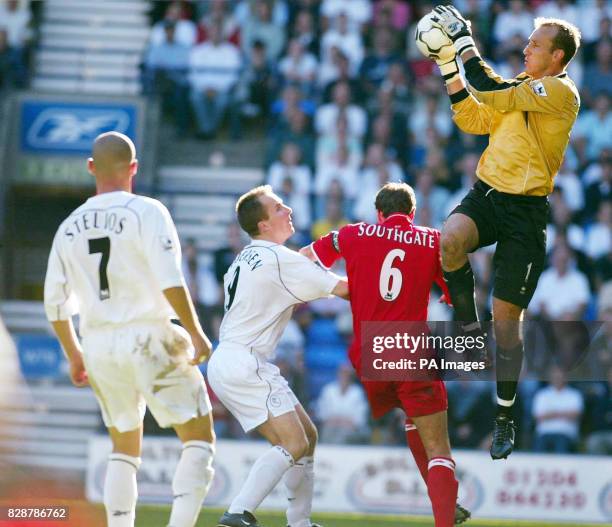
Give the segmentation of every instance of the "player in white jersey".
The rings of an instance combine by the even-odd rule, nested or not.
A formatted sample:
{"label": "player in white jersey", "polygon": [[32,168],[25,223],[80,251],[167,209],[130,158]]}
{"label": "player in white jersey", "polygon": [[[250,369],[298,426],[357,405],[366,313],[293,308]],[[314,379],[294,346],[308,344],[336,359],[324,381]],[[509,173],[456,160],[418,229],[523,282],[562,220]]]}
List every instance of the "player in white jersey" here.
{"label": "player in white jersey", "polygon": [[276,367],[268,361],[274,354],[276,345],[292,314],[295,305],[332,294],[348,299],[348,284],[346,279],[325,271],[298,253],[282,245],[295,232],[290,218],[292,211],[267,185],[250,190],[237,201],[236,210],[239,223],[252,240],[235,259],[224,277],[225,313],[220,330],[220,343],[212,355],[208,367],[208,379],[217,396],[239,421],[245,431],[256,430],[274,446],[254,463],[241,490],[218,523],[218,527],[255,527],[259,525],[253,514],[255,510],[283,476],[288,493],[287,519],[290,527],[309,527],[313,493],[313,456],[317,438],[316,428]]}
{"label": "player in white jersey", "polygon": [[[113,451],[109,458],[104,487],[104,501],[109,527],[133,527],[137,494],[136,475],[140,462],[144,412],[146,404],[161,427],[173,426],[184,447],[172,482],[174,497],[169,527],[193,527],[213,476],[214,436],[210,404],[205,384],[196,362],[207,358],[212,344],[201,328],[182,276],[180,246],[175,227],[167,210],[158,200],[131,194],[132,180],[138,168],[133,142],[121,133],[109,132],[96,137],[88,167],[96,181],[97,195],[89,199],[62,222],[56,234],[50,254],[45,285],[45,309],[70,363],[70,376],[76,386],[92,385],[113,444]],[[72,316],[79,313],[82,347],[73,328]],[[169,322],[176,314],[185,330]]]}

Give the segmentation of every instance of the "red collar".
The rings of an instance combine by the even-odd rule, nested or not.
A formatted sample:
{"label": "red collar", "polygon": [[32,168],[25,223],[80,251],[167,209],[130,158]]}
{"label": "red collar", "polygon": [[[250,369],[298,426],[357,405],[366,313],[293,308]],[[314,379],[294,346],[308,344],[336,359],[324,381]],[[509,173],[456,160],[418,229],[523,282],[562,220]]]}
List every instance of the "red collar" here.
{"label": "red collar", "polygon": [[411,228],[413,225],[413,214],[409,215],[401,213],[395,213],[390,215],[384,219],[383,224],[388,225],[398,225],[403,223],[407,223]]}

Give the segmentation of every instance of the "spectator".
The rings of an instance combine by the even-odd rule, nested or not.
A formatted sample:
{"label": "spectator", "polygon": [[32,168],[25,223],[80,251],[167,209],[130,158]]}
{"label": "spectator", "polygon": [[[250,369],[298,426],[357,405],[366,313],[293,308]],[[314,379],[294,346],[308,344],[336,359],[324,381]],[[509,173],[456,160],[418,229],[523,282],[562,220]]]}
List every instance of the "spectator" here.
{"label": "spectator", "polygon": [[550,368],[550,385],[539,390],[535,395],[533,405],[533,413],[536,423],[534,446],[535,452],[569,453],[575,451],[578,438],[579,426],[584,404],[582,394],[577,390],[567,385],[566,373],[559,367],[555,365]]}
{"label": "spectator", "polygon": [[448,111],[448,105],[439,105],[440,101],[437,95],[427,95],[424,105],[418,105],[411,117],[410,122],[410,129],[413,143],[422,147],[426,148],[430,146],[428,138],[427,130],[431,128],[436,132],[436,136],[445,141],[450,135],[453,126]]}
{"label": "spectator", "polygon": [[151,45],[158,45],[163,43],[166,39],[166,27],[168,22],[175,24],[175,33],[174,40],[180,44],[191,48],[196,43],[197,37],[197,28],[195,23],[190,20],[182,18],[183,13],[182,11],[181,2],[176,1],[169,3],[164,16],[164,19],[158,22],[153,26],[151,34]]}
{"label": "spectator", "polygon": [[352,367],[346,363],[338,368],[337,380],[324,386],[317,402],[317,414],[320,424],[320,442],[325,443],[336,443],[341,444],[362,442],[368,438],[367,420],[368,416],[368,405],[361,387],[354,382]]}
{"label": "spectator", "polygon": [[[436,184],[434,176],[429,168],[422,168],[417,172],[416,183],[414,188],[416,201],[419,205],[416,210],[415,219],[415,223],[421,225],[427,225],[439,229],[446,218],[446,213],[448,201],[450,196],[448,190]],[[426,206],[431,214],[430,223],[424,223],[420,213]]]}
{"label": "spectator", "polygon": [[543,272],[538,283],[534,296],[529,305],[529,311],[547,320],[581,320],[585,309],[590,299],[590,293],[588,281],[584,274],[577,270],[573,266],[571,249],[565,244],[559,244],[553,249],[552,262],[553,266]]}
{"label": "spectator", "polygon": [[540,4],[536,10],[535,15],[539,17],[552,18],[560,18],[578,27],[580,26],[580,19],[578,9],[568,0],[548,0],[548,1]]}
{"label": "spectator", "polygon": [[[222,39],[222,30],[218,24],[210,27],[210,40],[194,47],[191,52],[190,59],[190,72],[191,100],[196,116],[199,137],[206,139],[214,137],[222,121],[226,108],[230,105],[234,89],[238,80],[241,66],[241,57],[238,48]],[[234,128],[234,132],[238,131]]]}
{"label": "spectator", "polygon": [[[271,13],[270,18],[273,24],[279,27],[284,27],[288,24],[290,11],[287,0],[265,0]],[[234,15],[240,26],[244,26],[248,20],[256,16],[258,7],[257,0],[250,0],[246,1],[235,1],[232,3],[237,4],[234,10]]]}
{"label": "spectator", "polygon": [[312,177],[310,169],[307,165],[301,164],[301,153],[298,146],[293,143],[286,143],[282,150],[280,160],[272,164],[268,173],[268,182],[276,193],[293,209],[293,223],[299,231],[308,231],[311,223],[310,196],[312,183]]}
{"label": "spectator", "polygon": [[488,435],[488,424],[494,416],[493,406],[491,402],[490,392],[486,384],[465,378],[446,382],[449,398],[452,402],[448,409],[449,431],[451,444],[457,448],[480,448]]}
{"label": "spectator", "polygon": [[317,217],[321,217],[324,209],[325,199],[330,185],[332,181],[337,181],[342,190],[343,195],[351,202],[356,198],[360,191],[359,184],[358,168],[351,159],[348,144],[338,144],[334,155],[327,158],[327,163],[318,166],[314,183],[314,191],[316,195],[316,213]]}
{"label": "spectator", "polygon": [[593,108],[595,105],[595,100],[598,93],[606,93],[608,97],[612,97],[612,67],[611,63],[612,57],[612,41],[603,39],[598,43],[596,49],[596,61],[586,66],[583,79],[583,84],[581,92],[581,98],[584,105],[588,108]]}
{"label": "spectator", "polygon": [[297,14],[291,32],[291,38],[296,39],[302,44],[303,49],[317,57],[319,56],[319,39],[317,34],[313,16],[311,12],[305,9],[301,9]]}
{"label": "spectator", "polygon": [[317,139],[316,156],[316,163],[320,173],[337,164],[339,148],[345,147],[348,151],[348,163],[355,171],[360,165],[363,157],[361,141],[355,136],[348,133],[348,121],[345,113],[339,113],[335,133],[322,135]]}
{"label": "spectator", "polygon": [[359,70],[364,90],[368,97],[375,97],[377,90],[385,79],[392,64],[399,62],[401,59],[394,48],[393,35],[387,31],[379,29],[374,32],[373,41],[373,49],[364,59]]}
{"label": "spectator", "polygon": [[380,0],[374,4],[374,24],[377,25],[377,21],[383,16],[388,16],[393,28],[397,31],[405,31],[410,21],[411,13],[411,7],[403,0]]}
{"label": "spectator", "polygon": [[223,278],[229,267],[235,258],[243,248],[245,244],[242,235],[242,231],[239,225],[235,222],[230,222],[227,227],[227,245],[216,250],[213,254],[214,272],[216,280],[220,287],[223,288]]}
{"label": "spectator", "polygon": [[506,55],[504,60],[500,62],[496,70],[502,78],[510,79],[515,77],[524,71],[525,66],[524,61],[524,56],[521,50],[511,50]]}
{"label": "spectator", "polygon": [[[406,126],[406,116],[396,110],[396,105],[394,104],[393,93],[391,89],[382,88],[378,90],[377,96],[375,100],[370,100],[369,111],[369,121],[371,124],[371,128],[368,132],[368,138],[367,143],[373,142],[379,142],[385,144],[391,157],[396,160],[404,167],[406,159],[405,155],[408,138]],[[380,134],[387,135],[386,131],[381,130],[381,127],[385,128],[389,128],[388,132],[391,137],[383,138]]]}
{"label": "spectator", "polygon": [[316,221],[312,226],[311,237],[313,240],[317,240],[322,236],[334,230],[338,230],[349,223],[349,220],[345,217],[343,204],[342,200],[333,198],[327,198],[325,205],[325,216]]}
{"label": "spectator", "polygon": [[351,69],[349,59],[336,47],[332,47],[330,51],[331,55],[331,63],[324,63],[320,64],[318,76],[318,83],[322,90],[322,101],[328,102],[332,101],[334,88],[340,83],[346,83],[349,87],[352,101],[359,103],[363,101],[364,97],[363,91],[360,83],[355,74]]}
{"label": "spectator", "polygon": [[189,47],[176,41],[176,21],[166,20],[164,24],[164,40],[159,43],[151,43],[146,55],[143,87],[145,94],[157,94],[161,96],[163,109],[174,118],[178,134],[184,136],[189,125],[189,107],[188,102],[189,86],[187,76],[189,64],[190,51]]}
{"label": "spectator", "polygon": [[353,210],[353,216],[359,221],[365,221],[369,223],[377,223],[377,216],[374,204],[376,195],[379,189],[387,182],[403,182],[403,174],[401,169],[395,161],[390,160],[387,156],[384,146],[378,143],[372,143],[368,148],[364,165],[360,175],[359,193],[356,200]]}
{"label": "spectator", "polygon": [[285,35],[282,26],[275,23],[272,17],[272,9],[268,0],[255,0],[254,8],[254,14],[248,17],[242,27],[242,48],[246,54],[249,51],[256,40],[262,41],[266,47],[267,59],[273,63],[278,59],[285,43]]}
{"label": "spectator", "polygon": [[563,199],[573,215],[576,215],[580,213],[584,207],[584,193],[581,181],[577,174],[570,169],[567,158],[565,158],[555,179],[555,187],[561,189]]}
{"label": "spectator", "polygon": [[505,45],[514,37],[519,36],[523,43],[527,41],[533,29],[533,15],[527,11],[524,0],[510,0],[509,6],[509,10],[503,11],[498,15],[493,28],[493,36],[496,43],[500,45]]}
{"label": "spectator", "polygon": [[222,33],[223,39],[237,46],[240,44],[240,28],[233,14],[228,11],[229,2],[226,0],[213,0],[206,3],[207,10],[205,14],[201,17],[197,27],[197,42],[200,43],[210,39],[209,33],[210,27],[214,25],[219,25],[222,29]]}
{"label": "spectator", "polygon": [[334,133],[339,114],[343,112],[346,114],[348,125],[348,134],[362,137],[366,131],[367,119],[365,111],[358,106],[351,103],[351,95],[349,85],[345,82],[340,82],[334,87],[332,102],[321,106],[317,109],[315,116],[315,126],[317,134],[327,134]]}
{"label": "spectator", "polygon": [[401,115],[404,120],[404,129],[406,128],[405,123],[408,118],[411,117],[412,103],[411,88],[409,82],[408,75],[406,70],[402,63],[397,62],[390,65],[385,79],[381,85],[380,91],[385,92],[389,92],[391,99],[390,103],[393,111]]}
{"label": "spectator", "polygon": [[284,144],[291,142],[298,145],[302,154],[302,158],[304,162],[312,171],[315,165],[315,138],[310,126],[310,122],[307,115],[301,108],[298,107],[285,114],[284,119],[279,122],[272,136],[272,140],[269,144],[267,151],[265,165],[269,167],[273,161],[278,158]]}
{"label": "spectator", "polygon": [[[210,268],[200,262],[196,241],[193,239],[189,239],[184,242],[182,267],[187,287],[196,308],[198,315],[204,322],[204,324],[209,324],[207,313],[205,312],[206,306],[211,306],[217,304],[219,300],[222,287],[217,284],[212,273]],[[208,326],[207,331],[212,328]]]}
{"label": "spectator", "polygon": [[331,27],[337,24],[340,17],[344,14],[348,17],[350,29],[357,32],[361,31],[362,27],[371,20],[371,4],[369,0],[323,0],[320,7],[320,12],[324,27]]}
{"label": "spectator", "polygon": [[610,110],[610,96],[605,93],[599,93],[595,98],[592,110],[588,110],[580,114],[574,127],[573,133],[574,143],[581,162],[586,164],[597,159],[604,148],[608,149],[612,148],[612,113]]}
{"label": "spectator", "polygon": [[273,126],[276,131],[282,131],[286,126],[291,115],[298,111],[302,112],[309,116],[315,115],[316,105],[312,99],[307,99],[297,85],[288,84],[282,91],[279,99],[275,100],[271,106],[271,110],[273,118]]}
{"label": "spectator", "polygon": [[291,319],[287,325],[277,345],[276,356],[274,362],[280,370],[281,374],[287,381],[291,389],[300,401],[308,401],[309,397],[304,359],[304,352],[305,338],[298,324],[295,319]]}
{"label": "spectator", "polygon": [[455,191],[449,198],[447,202],[446,215],[448,216],[455,207],[458,206],[463,198],[476,182],[478,179],[476,174],[479,158],[479,154],[474,152],[466,152],[459,161],[459,174],[460,188]]}
{"label": "spectator", "polygon": [[[591,433],[587,439],[586,444],[586,452],[590,454],[606,456],[612,455],[612,368],[607,368],[607,382],[597,383],[597,393],[595,399],[592,403]],[[612,328],[612,323],[608,325]]]}
{"label": "spectator", "polygon": [[11,69],[11,60],[10,49],[8,45],[7,34],[6,30],[0,28],[0,93],[6,88],[10,87],[12,84]]}
{"label": "spectator", "polygon": [[605,381],[607,372],[612,371],[612,280],[601,285],[598,289],[597,316],[597,320],[602,323],[601,328],[595,334],[589,347],[587,359],[588,371],[586,371],[584,377],[596,381]]}
{"label": "spectator", "polygon": [[318,65],[317,60],[311,53],[305,51],[301,43],[298,39],[293,39],[289,41],[287,53],[280,61],[278,67],[281,78],[284,84],[293,84],[299,86],[302,92],[307,96],[313,96],[316,74]]}
{"label": "spectator", "polygon": [[0,30],[6,31],[6,39],[8,43],[8,56],[12,72],[12,80],[20,87],[25,85],[26,79],[26,55],[28,42],[32,36],[29,27],[31,16],[29,9],[25,7],[20,7],[18,0],[7,0],[0,7]]}
{"label": "spectator", "polygon": [[601,39],[610,38],[612,34],[600,33],[601,22],[605,19],[612,20],[612,6],[608,0],[588,0],[581,3],[579,17],[580,18],[579,25],[582,35],[583,42],[586,46]]}
{"label": "spectator", "polygon": [[612,225],[612,201],[606,201],[601,203],[597,213],[597,221],[589,226],[586,231],[585,248],[585,252],[588,257],[595,260],[609,253],[612,249],[611,233]]}
{"label": "spectator", "polygon": [[350,27],[348,15],[346,12],[342,12],[338,15],[336,24],[325,32],[322,36],[321,41],[321,59],[323,63],[328,63],[332,62],[332,49],[336,48],[341,51],[344,56],[348,58],[350,65],[351,74],[357,71],[364,55],[364,51],[361,34],[358,30]]}
{"label": "spectator", "polygon": [[269,115],[271,100],[271,94],[275,92],[276,88],[276,80],[271,66],[266,57],[265,48],[265,44],[260,41],[255,41],[252,45],[247,63],[240,76],[236,90],[236,99],[241,102],[240,114],[245,116],[252,117],[262,116],[266,119]]}
{"label": "spectator", "polygon": [[583,251],[585,239],[583,228],[572,220],[572,211],[568,205],[561,187],[556,187],[550,195],[551,215],[552,223],[547,224],[546,250],[548,252],[554,248],[558,236],[562,236],[566,237],[570,247],[576,251]]}
{"label": "spectator", "polygon": [[601,151],[598,162],[591,165],[584,175],[584,180],[587,185],[586,194],[586,202],[585,213],[586,219],[591,218],[600,207],[601,202],[612,200],[612,149],[606,148]]}

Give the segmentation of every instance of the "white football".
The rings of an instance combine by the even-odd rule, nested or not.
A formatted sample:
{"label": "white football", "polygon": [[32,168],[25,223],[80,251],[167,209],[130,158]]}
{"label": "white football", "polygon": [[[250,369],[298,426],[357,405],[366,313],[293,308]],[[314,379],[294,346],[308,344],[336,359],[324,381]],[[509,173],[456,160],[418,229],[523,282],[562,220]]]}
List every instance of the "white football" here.
{"label": "white football", "polygon": [[417,25],[415,36],[417,47],[422,54],[427,57],[434,60],[450,60],[455,56],[456,52],[452,41],[444,32],[441,26],[437,23],[438,15],[432,11],[421,18]]}

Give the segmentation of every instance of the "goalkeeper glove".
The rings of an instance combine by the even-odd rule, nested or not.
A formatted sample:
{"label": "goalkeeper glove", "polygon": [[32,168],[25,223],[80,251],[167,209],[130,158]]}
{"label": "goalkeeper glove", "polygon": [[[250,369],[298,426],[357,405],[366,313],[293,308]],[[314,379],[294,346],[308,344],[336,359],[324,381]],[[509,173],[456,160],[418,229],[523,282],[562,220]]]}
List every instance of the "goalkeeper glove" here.
{"label": "goalkeeper glove", "polygon": [[433,9],[439,18],[438,22],[448,36],[453,42],[456,49],[459,55],[471,48],[475,48],[475,43],[472,37],[471,28],[471,23],[465,19],[454,6],[446,6],[438,5]]}
{"label": "goalkeeper glove", "polygon": [[460,74],[456,58],[456,54],[452,59],[443,61],[437,59],[436,61],[446,85],[448,85],[457,80],[460,79]]}

